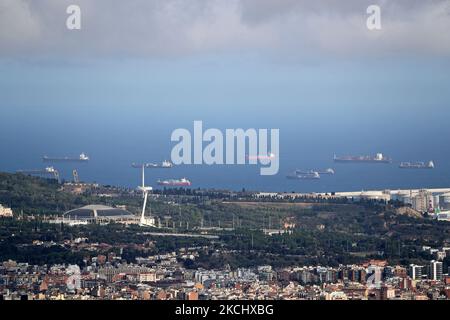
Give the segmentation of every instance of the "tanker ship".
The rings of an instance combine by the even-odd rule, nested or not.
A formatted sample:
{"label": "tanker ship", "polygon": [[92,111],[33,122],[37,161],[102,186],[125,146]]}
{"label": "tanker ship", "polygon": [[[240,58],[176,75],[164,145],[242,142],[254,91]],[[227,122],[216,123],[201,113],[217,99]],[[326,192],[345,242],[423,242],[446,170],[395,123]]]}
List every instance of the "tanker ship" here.
{"label": "tanker ship", "polygon": [[384,156],[382,153],[378,153],[374,156],[343,156],[337,157],[339,156],[334,155],[334,162],[347,163],[392,163],[392,159],[389,157]]}

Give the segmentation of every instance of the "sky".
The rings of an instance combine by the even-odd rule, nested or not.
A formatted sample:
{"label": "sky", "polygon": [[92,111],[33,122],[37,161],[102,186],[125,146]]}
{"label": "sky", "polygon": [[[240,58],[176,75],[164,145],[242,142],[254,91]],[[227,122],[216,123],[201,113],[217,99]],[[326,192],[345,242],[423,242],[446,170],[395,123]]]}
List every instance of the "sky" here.
{"label": "sky", "polygon": [[[291,0],[135,0],[131,1],[105,0],[0,0],[0,106],[5,113],[23,108],[34,109],[94,110],[97,116],[108,110],[166,112],[185,117],[215,117],[219,111],[222,119],[234,119],[238,111],[251,123],[252,117],[264,124],[268,120],[290,121],[292,112],[299,116],[336,116],[375,113],[389,114],[393,111],[419,114],[424,107],[437,112],[446,112],[450,94],[450,0],[399,0],[385,1],[347,0],[343,1],[321,0],[313,1]],[[381,7],[381,30],[369,31],[366,26],[367,7],[374,3]],[[67,8],[71,3],[81,7],[81,30],[66,29]]]}
{"label": "sky", "polygon": [[[193,178],[199,186],[223,185],[239,189],[252,179],[254,188],[276,186],[283,191],[286,186],[285,174],[297,167],[331,166],[332,153],[367,154],[383,152],[399,160],[435,160],[439,168],[433,172],[435,178],[397,176],[397,171],[345,172],[334,180],[324,180],[323,190],[346,190],[355,188],[378,188],[414,185],[448,185],[450,168],[444,146],[448,145],[450,107],[450,0],[94,0],[0,0],[0,150],[7,150],[0,159],[0,169],[8,171],[41,166],[41,155],[75,155],[84,150],[93,160],[80,173],[85,179],[121,185],[135,185],[136,174],[128,165],[134,161],[161,161],[170,155],[170,133],[177,128],[192,129],[193,120],[202,120],[205,128],[279,128],[281,144],[281,169],[276,181],[258,178],[258,170],[229,168],[221,175],[213,168],[181,168],[179,173]],[[81,30],[70,30],[66,27],[67,7],[74,4],[81,8]],[[368,5],[381,7],[381,30],[369,30],[366,25]],[[288,188],[302,187],[294,182]]]}

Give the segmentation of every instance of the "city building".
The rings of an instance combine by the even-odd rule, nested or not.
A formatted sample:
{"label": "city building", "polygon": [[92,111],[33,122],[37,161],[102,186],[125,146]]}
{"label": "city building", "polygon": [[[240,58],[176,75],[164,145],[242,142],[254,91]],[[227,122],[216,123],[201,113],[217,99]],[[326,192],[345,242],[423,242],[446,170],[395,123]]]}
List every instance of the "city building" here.
{"label": "city building", "polygon": [[424,212],[432,212],[434,208],[434,197],[432,193],[426,190],[420,190],[417,195],[415,195],[412,199],[412,206],[415,210],[423,213]]}
{"label": "city building", "polygon": [[440,195],[439,200],[440,208],[445,211],[450,210],[450,193],[445,193]]}
{"label": "city building", "polygon": [[423,266],[422,266],[411,264],[409,267],[409,276],[414,280],[419,280],[422,278],[422,274]]}
{"label": "city building", "polygon": [[441,281],[443,278],[443,264],[442,262],[433,260],[433,261],[430,262],[430,279],[436,281]]}

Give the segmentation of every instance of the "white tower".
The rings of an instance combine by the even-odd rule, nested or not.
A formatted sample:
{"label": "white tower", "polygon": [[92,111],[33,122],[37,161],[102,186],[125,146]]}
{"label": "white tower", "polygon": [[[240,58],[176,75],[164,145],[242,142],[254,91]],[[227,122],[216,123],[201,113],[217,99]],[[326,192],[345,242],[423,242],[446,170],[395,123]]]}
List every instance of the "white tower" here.
{"label": "white tower", "polygon": [[145,212],[148,196],[149,191],[152,191],[152,187],[149,187],[145,186],[145,165],[142,165],[142,185],[137,188],[142,191],[144,200],[143,205],[142,211],[139,224],[142,226],[154,226],[154,218],[146,218],[145,216]]}

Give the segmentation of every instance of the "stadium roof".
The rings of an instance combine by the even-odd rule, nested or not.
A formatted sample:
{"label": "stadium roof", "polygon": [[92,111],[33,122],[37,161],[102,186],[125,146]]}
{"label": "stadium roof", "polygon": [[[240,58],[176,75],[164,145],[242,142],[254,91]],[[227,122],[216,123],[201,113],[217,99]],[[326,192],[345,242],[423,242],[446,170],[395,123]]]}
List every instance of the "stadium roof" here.
{"label": "stadium roof", "polygon": [[64,218],[73,219],[83,220],[100,219],[110,219],[114,220],[115,219],[134,218],[135,216],[127,210],[101,205],[90,205],[68,211],[64,214]]}

